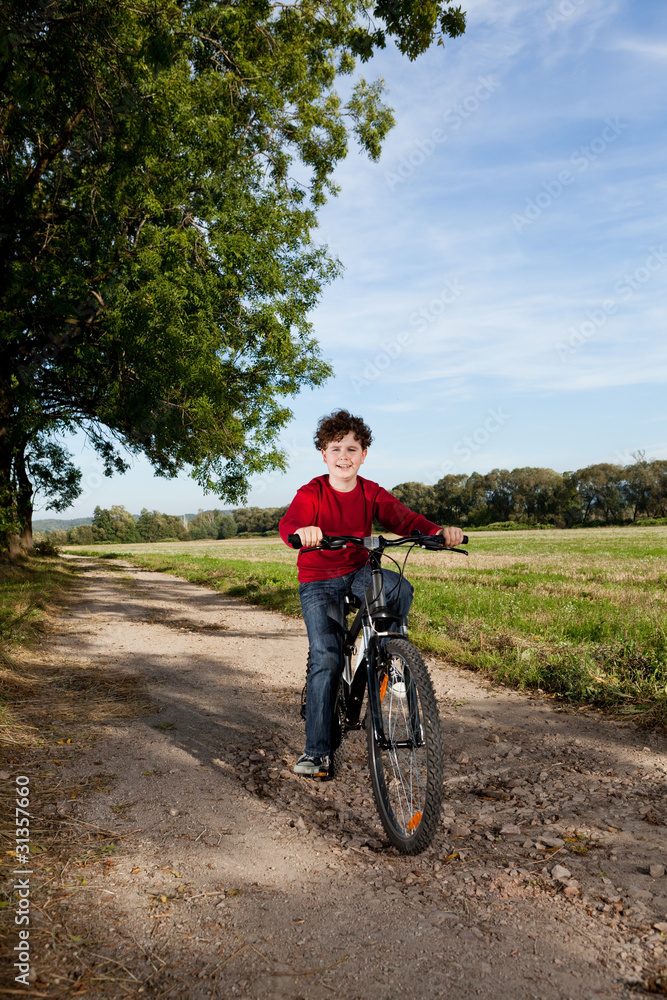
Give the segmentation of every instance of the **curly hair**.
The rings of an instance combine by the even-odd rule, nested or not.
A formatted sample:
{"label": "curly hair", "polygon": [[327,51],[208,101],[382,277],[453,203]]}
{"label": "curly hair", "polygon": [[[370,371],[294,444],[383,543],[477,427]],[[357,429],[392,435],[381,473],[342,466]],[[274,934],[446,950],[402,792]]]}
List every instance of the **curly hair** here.
{"label": "curly hair", "polygon": [[372,441],[372,433],[361,417],[351,415],[346,409],[339,409],[323,417],[319,420],[314,438],[315,447],[319,450],[325,450],[332,441],[339,441],[351,431],[364,449],[368,448]]}

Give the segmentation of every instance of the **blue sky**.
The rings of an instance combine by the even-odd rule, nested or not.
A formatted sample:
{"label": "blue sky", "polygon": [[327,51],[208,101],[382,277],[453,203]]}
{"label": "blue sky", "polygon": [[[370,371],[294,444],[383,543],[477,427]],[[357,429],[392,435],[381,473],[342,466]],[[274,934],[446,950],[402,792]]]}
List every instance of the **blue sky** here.
{"label": "blue sky", "polygon": [[[397,123],[375,165],[354,150],[336,173],[342,192],[321,211],[319,237],[342,259],[346,272],[327,290],[312,317],[315,333],[337,376],[320,389],[303,393],[292,402],[295,418],[282,437],[291,459],[289,472],[257,478],[248,502],[263,506],[285,505],[301,483],[325,471],[311,441],[318,416],[342,405],[363,416],[375,431],[364,474],[388,487],[407,480],[434,481],[444,473],[529,465],[571,470],[598,461],[628,462],[638,448],[652,458],[667,458],[667,338],[667,178],[664,142],[667,100],[664,76],[667,42],[664,2],[615,0],[471,0],[465,37],[435,48],[412,64],[390,48],[363,68],[364,76],[385,78]],[[106,480],[97,474],[93,452],[75,438],[72,446],[84,472],[84,496],[64,516],[89,516],[95,506],[122,503],[136,513],[142,506],[177,513],[217,505],[185,475],[172,482],[156,479],[141,460],[124,476]]]}

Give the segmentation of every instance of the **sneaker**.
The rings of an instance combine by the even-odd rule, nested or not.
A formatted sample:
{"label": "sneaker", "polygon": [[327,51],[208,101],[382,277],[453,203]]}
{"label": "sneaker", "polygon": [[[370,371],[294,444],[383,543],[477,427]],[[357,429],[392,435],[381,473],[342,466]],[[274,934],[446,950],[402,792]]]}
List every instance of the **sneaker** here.
{"label": "sneaker", "polygon": [[406,686],[402,672],[396,666],[393,662],[389,665],[388,674],[388,690],[394,697],[401,699],[406,697]]}
{"label": "sneaker", "polygon": [[299,758],[295,764],[293,769],[295,774],[313,777],[328,777],[330,766],[330,758],[326,756],[321,757],[308,755],[304,753]]}

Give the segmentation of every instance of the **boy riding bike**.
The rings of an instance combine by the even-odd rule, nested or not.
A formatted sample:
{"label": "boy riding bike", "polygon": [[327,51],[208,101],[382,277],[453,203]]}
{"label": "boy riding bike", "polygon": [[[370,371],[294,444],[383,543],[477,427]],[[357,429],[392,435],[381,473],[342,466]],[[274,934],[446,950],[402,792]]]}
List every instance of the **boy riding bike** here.
{"label": "boy riding bike", "polygon": [[[314,439],[316,448],[321,452],[329,473],[314,479],[299,490],[279,525],[281,537],[286,544],[289,535],[298,534],[304,547],[319,546],[323,535],[371,536],[373,520],[379,521],[385,529],[403,535],[416,531],[422,534],[442,535],[447,546],[460,545],[464,535],[459,528],[442,528],[410,510],[380,486],[358,475],[372,440],[371,431],[361,418],[341,409],[320,419]],[[298,563],[299,593],[310,646],[310,664],[306,705],[306,746],[294,767],[295,773],[311,777],[325,777],[330,772],[331,730],[336,693],[342,668],[341,640],[344,621],[344,596],[350,592],[362,600],[370,580],[366,551],[357,548],[345,548],[332,551],[299,552]],[[387,606],[405,626],[414,590],[406,579],[391,571],[384,570]]]}

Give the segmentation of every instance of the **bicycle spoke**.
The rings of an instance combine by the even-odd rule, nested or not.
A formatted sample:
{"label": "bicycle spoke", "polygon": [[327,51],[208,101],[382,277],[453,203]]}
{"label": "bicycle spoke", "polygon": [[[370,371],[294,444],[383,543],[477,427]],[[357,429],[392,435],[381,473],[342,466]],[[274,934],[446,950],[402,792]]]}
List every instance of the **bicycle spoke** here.
{"label": "bicycle spoke", "polygon": [[[392,744],[398,741],[412,741],[416,743],[418,739],[418,718],[417,693],[408,667],[393,657],[380,686],[381,699],[384,703],[388,688],[388,704],[382,704],[386,739]],[[423,802],[426,790],[420,771],[416,747],[412,749],[390,749],[387,753],[392,775],[388,789],[393,808],[402,830],[411,834],[418,826],[423,813]],[[387,686],[390,671],[397,677],[401,676],[406,690],[405,696],[395,697],[391,686]]]}

